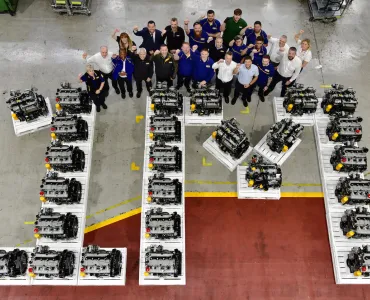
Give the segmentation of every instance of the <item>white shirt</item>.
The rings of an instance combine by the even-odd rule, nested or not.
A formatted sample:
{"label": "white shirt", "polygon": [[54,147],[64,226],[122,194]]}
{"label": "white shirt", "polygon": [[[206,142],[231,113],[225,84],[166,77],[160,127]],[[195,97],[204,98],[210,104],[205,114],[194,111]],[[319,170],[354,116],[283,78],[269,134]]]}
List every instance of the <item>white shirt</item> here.
{"label": "white shirt", "polygon": [[250,84],[250,83],[253,79],[253,77],[257,77],[259,74],[258,68],[256,65],[252,64],[250,68],[248,70],[244,63],[239,69],[238,78],[238,82],[243,85]]}
{"label": "white shirt", "polygon": [[103,58],[100,52],[99,52],[87,59],[87,63],[92,63],[97,67],[95,68],[106,74],[109,74],[113,69],[113,64],[111,58],[113,54],[112,52],[108,52],[106,58]]}
{"label": "white shirt", "polygon": [[[126,58],[123,62],[123,66],[121,72],[125,72],[125,70]],[[127,76],[128,75],[120,76],[122,75],[118,75],[122,78],[126,78]]]}
{"label": "white shirt", "polygon": [[233,61],[231,61],[230,65],[227,65],[225,61],[221,63],[214,63],[212,66],[213,69],[219,69],[218,76],[217,76],[223,83],[230,82],[233,78],[233,72],[237,65],[237,63]]}
{"label": "white shirt", "polygon": [[289,60],[288,55],[288,53],[281,54],[283,53],[281,51],[280,54],[281,60],[280,58],[280,63],[277,70],[281,76],[288,78],[291,77],[289,81],[293,81],[297,78],[300,73],[302,66],[302,62],[300,58],[296,55],[292,60]]}
{"label": "white shirt", "polygon": [[[267,41],[269,41],[269,45],[271,45],[270,51],[269,53],[271,61],[275,63],[279,63],[281,58],[279,55],[280,51],[279,50],[280,46],[279,45],[279,39],[277,38],[272,38],[272,37]],[[285,44],[284,49],[284,53],[288,53],[289,49],[289,48],[288,44]]]}
{"label": "white shirt", "polygon": [[152,35],[154,44],[155,42],[155,30],[153,34]]}
{"label": "white shirt", "polygon": [[301,40],[298,40],[297,43],[297,55],[301,60],[303,64],[303,60],[304,61],[308,63],[312,58],[312,53],[310,49],[303,51],[301,47]]}

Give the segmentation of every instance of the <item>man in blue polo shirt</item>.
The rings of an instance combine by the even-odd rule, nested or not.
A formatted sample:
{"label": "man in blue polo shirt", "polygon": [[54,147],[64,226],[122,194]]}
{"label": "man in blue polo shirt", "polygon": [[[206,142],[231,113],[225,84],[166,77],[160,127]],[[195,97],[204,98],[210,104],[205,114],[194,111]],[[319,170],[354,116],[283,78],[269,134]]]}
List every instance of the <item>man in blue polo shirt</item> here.
{"label": "man in blue polo shirt", "polygon": [[254,47],[250,43],[251,47],[249,47],[247,51],[247,55],[252,56],[253,62],[253,64],[257,66],[261,64],[262,62],[262,57],[263,59],[264,55],[267,55],[267,50],[263,45],[263,39],[260,35],[259,37],[257,37]]}
{"label": "man in blue polo shirt", "polygon": [[200,57],[194,59],[193,80],[193,88],[196,88],[197,84],[202,85],[200,86],[205,86],[210,83],[215,73],[212,67],[214,63],[214,61],[210,58],[209,57],[209,53],[207,49],[203,49],[202,48]]}
{"label": "man in blue polo shirt", "polygon": [[243,57],[247,54],[247,47],[244,43],[243,45],[243,40],[242,36],[238,35],[229,43],[230,49],[229,47],[229,51],[233,53],[233,61],[237,63],[239,63],[241,62]]}
{"label": "man in blue polo shirt", "polygon": [[261,102],[264,102],[265,100],[263,93],[263,92],[267,90],[272,80],[275,70],[274,66],[270,61],[270,56],[268,55],[264,55],[261,64],[257,65],[258,66],[259,74],[256,84],[256,87],[259,87],[258,94],[259,98]]}
{"label": "man in blue polo shirt", "polygon": [[201,25],[198,21],[193,24],[193,29],[188,29],[189,20],[185,20],[184,23],[184,29],[189,38],[190,47],[192,48],[194,45],[198,45],[198,50],[201,51],[202,49],[207,47],[208,34],[203,30]]}
{"label": "man in blue polo shirt", "polygon": [[253,44],[253,46],[256,42],[257,37],[262,37],[264,42],[264,46],[267,47],[268,45],[268,38],[266,33],[262,30],[262,26],[260,21],[256,21],[254,24],[254,28],[247,27],[243,28],[240,32],[240,35],[245,35],[245,36],[247,40],[246,44],[248,45]]}
{"label": "man in blue polo shirt", "polygon": [[199,58],[199,51],[198,53],[194,46],[194,52],[190,47],[189,42],[184,42],[182,45],[181,51],[178,49],[174,55],[174,59],[178,62],[178,77],[176,89],[180,89],[184,84],[189,94],[191,90],[190,87],[190,83],[192,78],[194,66],[194,59]]}
{"label": "man in blue polo shirt", "polygon": [[220,22],[216,19],[215,18],[215,12],[212,10],[208,10],[207,13],[207,18],[204,17],[206,16],[201,17],[198,21],[201,25],[203,29],[208,35],[209,36],[215,38],[220,36],[221,34],[221,32],[220,28],[221,26]]}

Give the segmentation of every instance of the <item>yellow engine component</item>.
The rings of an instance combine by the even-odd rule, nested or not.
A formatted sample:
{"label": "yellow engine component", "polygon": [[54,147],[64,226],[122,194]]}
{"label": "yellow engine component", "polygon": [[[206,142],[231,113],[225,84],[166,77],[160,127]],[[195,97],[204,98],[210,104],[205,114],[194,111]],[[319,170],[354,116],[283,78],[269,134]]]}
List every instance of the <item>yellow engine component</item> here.
{"label": "yellow engine component", "polygon": [[327,112],[328,112],[332,109],[332,105],[330,104],[328,105],[327,106],[325,110]]}
{"label": "yellow engine component", "polygon": [[353,237],[355,234],[355,232],[354,231],[351,231],[347,232],[346,236],[349,238]]}
{"label": "yellow engine component", "polygon": [[61,105],[58,103],[56,103],[55,106],[58,111],[62,109]]}
{"label": "yellow engine component", "polygon": [[18,120],[18,118],[16,114],[14,113],[11,114],[13,119],[16,120]]}
{"label": "yellow engine component", "polygon": [[149,138],[152,139],[154,138],[154,134],[152,133],[153,132],[149,133]]}
{"label": "yellow engine component", "polygon": [[150,109],[153,110],[155,109],[155,104],[150,104]]}
{"label": "yellow engine component", "polygon": [[40,201],[45,202],[46,202],[46,198],[44,196],[40,196]]}
{"label": "yellow engine component", "polygon": [[32,272],[28,274],[30,275],[29,276],[32,278],[36,277],[36,274]]}
{"label": "yellow engine component", "polygon": [[343,198],[342,196],[341,203],[344,204],[350,199],[346,196],[344,196]]}
{"label": "yellow engine component", "polygon": [[259,188],[263,188],[263,186],[264,185],[260,184]]}
{"label": "yellow engine component", "polygon": [[337,165],[335,168],[337,171],[340,171],[343,166],[344,165],[340,163],[338,164]]}
{"label": "yellow engine component", "polygon": [[282,151],[283,152],[284,152],[288,151],[289,147],[285,145],[284,144]]}
{"label": "yellow engine component", "polygon": [[195,104],[191,104],[190,108],[192,112],[193,111],[196,109],[196,105]]}
{"label": "yellow engine component", "polygon": [[152,197],[147,197],[147,201],[150,202],[152,201]]}
{"label": "yellow engine component", "polygon": [[248,185],[250,187],[252,187],[254,184],[254,180],[249,180]]}
{"label": "yellow engine component", "polygon": [[42,236],[40,234],[36,233],[35,232],[34,236],[37,240],[38,239]]}
{"label": "yellow engine component", "polygon": [[289,104],[287,108],[287,112],[288,110],[289,112],[293,109],[294,105],[293,104]]}
{"label": "yellow engine component", "polygon": [[150,234],[149,233],[145,233],[145,238],[150,238]]}
{"label": "yellow engine component", "polygon": [[51,133],[51,137],[54,141],[56,139],[56,135],[53,131],[53,133]]}
{"label": "yellow engine component", "polygon": [[257,169],[254,167],[251,168],[253,172],[254,171]]}
{"label": "yellow engine component", "polygon": [[215,132],[212,132],[212,138],[215,139],[217,135],[217,131],[213,131]]}
{"label": "yellow engine component", "polygon": [[51,170],[51,165],[49,164],[45,164],[45,167],[49,170]]}
{"label": "yellow engine component", "polygon": [[359,270],[354,272],[354,276],[361,276],[362,274],[363,273]]}
{"label": "yellow engine component", "polygon": [[80,277],[85,277],[86,275],[86,273],[84,272],[80,272]]}
{"label": "yellow engine component", "polygon": [[148,165],[149,169],[152,169],[153,168],[153,164],[151,163]]}
{"label": "yellow engine component", "polygon": [[149,272],[144,272],[144,276],[149,276]]}
{"label": "yellow engine component", "polygon": [[335,141],[338,137],[339,135],[336,131],[332,136],[332,140],[334,140]]}

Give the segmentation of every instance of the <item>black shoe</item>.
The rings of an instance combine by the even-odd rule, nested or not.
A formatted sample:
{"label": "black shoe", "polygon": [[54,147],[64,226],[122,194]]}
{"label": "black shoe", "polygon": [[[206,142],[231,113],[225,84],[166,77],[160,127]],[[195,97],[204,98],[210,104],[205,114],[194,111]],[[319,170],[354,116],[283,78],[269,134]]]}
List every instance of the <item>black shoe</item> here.
{"label": "black shoe", "polygon": [[238,99],[234,97],[231,101],[231,105],[235,105],[235,104],[237,100]]}
{"label": "black shoe", "polygon": [[266,96],[268,96],[271,91],[268,89],[265,91],[264,91],[263,95]]}
{"label": "black shoe", "polygon": [[126,94],[121,94],[121,98],[124,99],[126,98]]}
{"label": "black shoe", "polygon": [[133,98],[133,92],[129,92],[129,97],[132,98]]}
{"label": "black shoe", "polygon": [[259,98],[261,102],[265,102],[265,99],[262,93],[261,95],[260,93]]}
{"label": "black shoe", "polygon": [[242,99],[244,107],[248,107],[248,102],[246,100]]}
{"label": "black shoe", "polygon": [[140,98],[141,97],[141,93],[143,92],[139,91],[141,92],[138,91],[136,95],[136,98]]}
{"label": "black shoe", "polygon": [[251,97],[247,97],[247,101],[250,102],[251,102]]}
{"label": "black shoe", "polygon": [[227,96],[223,98],[225,98],[225,103],[227,103],[228,105],[229,101],[229,97]]}
{"label": "black shoe", "polygon": [[107,109],[108,108],[106,104],[105,103],[101,105],[103,108],[103,109]]}
{"label": "black shoe", "polygon": [[115,89],[116,94],[120,94],[120,90],[119,89]]}
{"label": "black shoe", "polygon": [[100,112],[101,111],[100,106],[97,106],[96,109],[97,112]]}

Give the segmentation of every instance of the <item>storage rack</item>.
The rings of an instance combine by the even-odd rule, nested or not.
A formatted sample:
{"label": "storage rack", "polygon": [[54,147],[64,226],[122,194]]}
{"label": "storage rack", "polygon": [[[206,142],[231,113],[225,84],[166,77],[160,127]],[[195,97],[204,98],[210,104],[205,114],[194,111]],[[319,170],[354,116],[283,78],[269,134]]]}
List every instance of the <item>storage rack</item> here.
{"label": "storage rack", "polygon": [[333,22],[342,16],[352,2],[352,0],[308,0],[308,5],[310,10],[311,16],[309,21],[313,21],[318,20]]}
{"label": "storage rack", "polygon": [[92,0],[51,0],[51,6],[55,12],[56,12],[60,14],[66,14],[70,16],[74,14],[84,14],[88,16],[92,15],[91,14],[91,10],[90,9]]}

